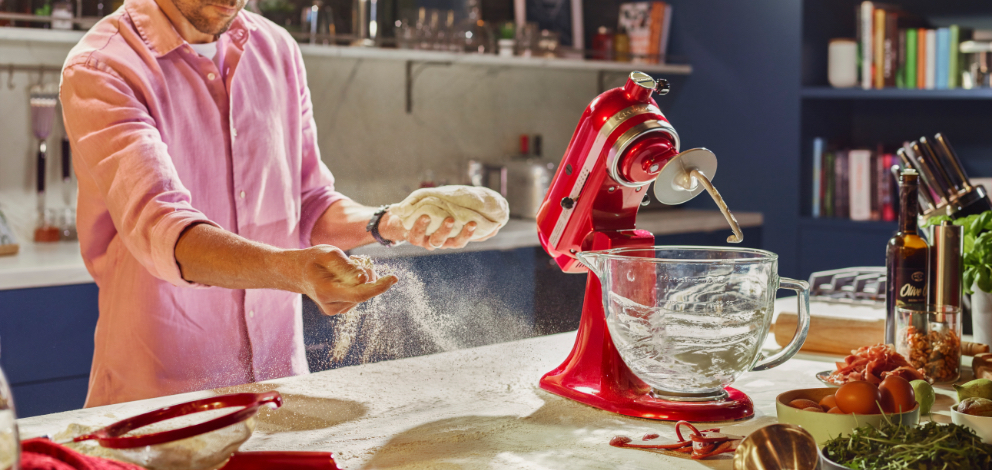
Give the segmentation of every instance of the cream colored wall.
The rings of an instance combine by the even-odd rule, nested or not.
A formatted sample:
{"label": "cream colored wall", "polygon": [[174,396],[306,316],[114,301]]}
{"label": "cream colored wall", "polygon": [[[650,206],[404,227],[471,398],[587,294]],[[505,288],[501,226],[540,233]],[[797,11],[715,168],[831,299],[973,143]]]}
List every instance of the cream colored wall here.
{"label": "cream colored wall", "polygon": [[[373,205],[399,201],[416,188],[428,169],[433,171],[437,180],[462,184],[468,159],[498,162],[517,152],[519,134],[543,134],[544,156],[557,161],[562,156],[580,115],[597,91],[597,72],[462,65],[425,67],[415,80],[413,114],[405,113],[405,61],[305,56],[322,157],[337,178],[338,189],[361,202]],[[60,65],[70,49],[70,45],[0,41],[0,206],[26,238],[34,224],[34,157],[36,146],[30,132],[30,114],[27,89],[38,77],[37,72],[15,72],[12,90],[7,88],[6,63]],[[61,206],[58,176],[58,158],[61,123],[57,123],[50,145],[53,164],[49,163],[49,206]],[[57,80],[56,74],[48,74],[46,80]]]}

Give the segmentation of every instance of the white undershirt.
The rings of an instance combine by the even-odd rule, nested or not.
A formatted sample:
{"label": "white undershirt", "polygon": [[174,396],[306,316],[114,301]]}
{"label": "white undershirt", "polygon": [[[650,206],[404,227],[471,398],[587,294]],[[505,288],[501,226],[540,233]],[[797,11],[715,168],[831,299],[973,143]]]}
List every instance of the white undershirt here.
{"label": "white undershirt", "polygon": [[212,60],[214,59],[216,55],[218,50],[217,45],[217,40],[209,43],[193,44],[189,45],[199,54]]}

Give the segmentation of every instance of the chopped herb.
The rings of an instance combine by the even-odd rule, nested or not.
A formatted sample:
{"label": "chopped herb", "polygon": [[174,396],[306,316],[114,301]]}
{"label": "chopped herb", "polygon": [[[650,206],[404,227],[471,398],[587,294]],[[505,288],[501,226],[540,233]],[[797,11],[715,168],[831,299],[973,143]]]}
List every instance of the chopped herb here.
{"label": "chopped herb", "polygon": [[895,470],[918,469],[923,470],[992,469],[992,445],[987,445],[968,428],[953,424],[941,425],[932,422],[919,426],[904,426],[889,423],[877,428],[866,426],[855,429],[850,436],[833,438],[824,447],[824,455],[831,460],[852,469],[863,470]]}

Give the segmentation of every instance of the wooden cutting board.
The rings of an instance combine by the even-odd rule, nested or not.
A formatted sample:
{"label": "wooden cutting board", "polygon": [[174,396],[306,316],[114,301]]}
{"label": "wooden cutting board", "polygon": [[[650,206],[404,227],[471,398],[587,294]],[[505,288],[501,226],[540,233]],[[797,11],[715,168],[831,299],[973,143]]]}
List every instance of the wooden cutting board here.
{"label": "wooden cutting board", "polygon": [[[800,351],[848,355],[856,348],[883,342],[885,323],[883,306],[877,307],[810,301],[811,321],[807,338]],[[777,300],[776,305],[779,309],[779,313],[772,327],[772,331],[777,344],[784,346],[790,342],[797,328],[798,318],[795,297]]]}

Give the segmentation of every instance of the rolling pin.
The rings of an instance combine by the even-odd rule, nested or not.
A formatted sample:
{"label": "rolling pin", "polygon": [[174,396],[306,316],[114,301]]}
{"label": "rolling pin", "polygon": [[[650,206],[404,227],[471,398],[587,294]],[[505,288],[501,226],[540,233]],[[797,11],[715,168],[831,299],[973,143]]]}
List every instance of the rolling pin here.
{"label": "rolling pin", "polygon": [[[864,346],[880,343],[884,340],[884,330],[885,322],[884,318],[856,318],[812,315],[807,338],[800,351],[848,355],[854,350]],[[781,312],[775,322],[772,329],[777,344],[783,347],[789,343],[794,335],[797,327],[798,317],[795,313]]]}

